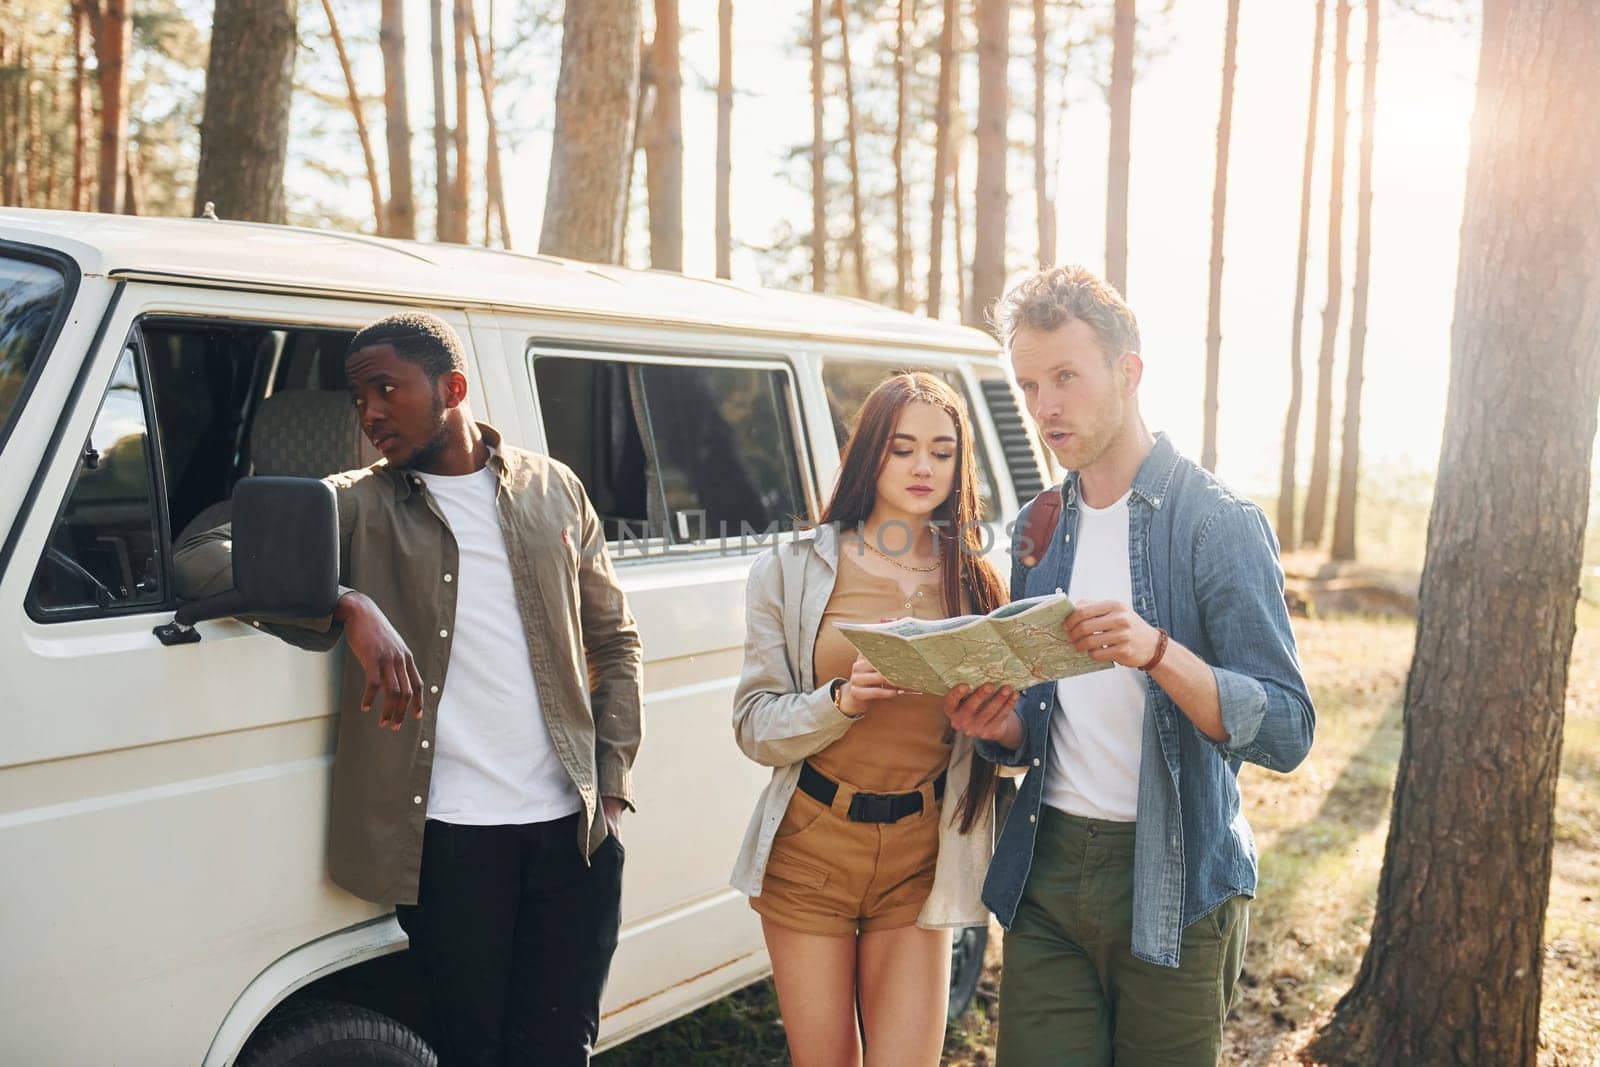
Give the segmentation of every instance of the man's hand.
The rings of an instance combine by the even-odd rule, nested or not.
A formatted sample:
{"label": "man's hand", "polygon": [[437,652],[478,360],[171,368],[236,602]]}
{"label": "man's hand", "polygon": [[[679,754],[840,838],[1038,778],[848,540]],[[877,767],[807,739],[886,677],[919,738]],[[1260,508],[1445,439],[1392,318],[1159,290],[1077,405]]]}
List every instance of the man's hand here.
{"label": "man's hand", "polygon": [[1015,710],[1018,691],[1009,686],[986,683],[975,690],[969,685],[958,685],[945,695],[944,711],[954,729],[972,737],[996,742],[1014,751],[1020,747],[1023,739],[1022,723]]}
{"label": "man's hand", "polygon": [[847,716],[858,717],[868,711],[872,703],[899,695],[903,692],[896,688],[874,668],[864,656],[858,656],[853,665],[850,677],[840,690],[838,706]]}
{"label": "man's hand", "polygon": [[360,706],[362,712],[370,712],[375,698],[381,692],[383,697],[379,726],[399,731],[408,712],[420,719],[423,713],[424,693],[423,682],[410,650],[378,606],[362,593],[352,591],[341,597],[334,611],[334,619],[343,624],[344,634],[352,653],[365,671],[366,685]]}
{"label": "man's hand", "polygon": [[626,808],[625,802],[620,798],[603,795],[600,799],[603,816],[608,832],[620,842],[620,816]]}
{"label": "man's hand", "polygon": [[1069,644],[1100,662],[1110,662],[1135,669],[1140,668],[1154,657],[1159,640],[1159,631],[1148,624],[1126,604],[1109,601],[1083,604],[1063,621],[1063,629]]}

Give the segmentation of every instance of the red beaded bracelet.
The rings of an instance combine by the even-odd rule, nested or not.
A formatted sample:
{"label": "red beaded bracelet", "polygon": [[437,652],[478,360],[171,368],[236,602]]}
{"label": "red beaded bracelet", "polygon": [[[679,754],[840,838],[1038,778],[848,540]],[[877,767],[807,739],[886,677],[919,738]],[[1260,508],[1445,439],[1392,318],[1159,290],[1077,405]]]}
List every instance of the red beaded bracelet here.
{"label": "red beaded bracelet", "polygon": [[1160,663],[1166,651],[1169,640],[1168,632],[1163,628],[1158,628],[1158,642],[1156,650],[1152,658],[1138,670],[1149,673]]}

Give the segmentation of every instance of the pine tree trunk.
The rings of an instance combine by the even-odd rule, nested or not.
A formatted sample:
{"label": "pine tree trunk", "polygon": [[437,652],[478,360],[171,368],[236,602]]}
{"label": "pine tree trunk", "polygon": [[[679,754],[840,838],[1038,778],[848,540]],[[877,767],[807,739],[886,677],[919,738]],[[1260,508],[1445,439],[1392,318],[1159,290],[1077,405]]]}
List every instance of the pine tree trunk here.
{"label": "pine tree trunk", "polygon": [[897,0],[896,13],[897,26],[895,50],[896,114],[893,162],[895,181],[895,233],[896,277],[895,306],[902,311],[910,310],[910,253],[906,213],[906,183],[904,157],[908,121],[907,64],[909,44],[909,6],[912,0]]}
{"label": "pine tree trunk", "polygon": [[454,206],[451,158],[451,135],[448,117],[444,60],[443,0],[429,0],[430,34],[430,52],[434,116],[433,135],[435,162],[435,239],[441,242],[451,241],[455,232],[455,225],[452,216]]}
{"label": "pine tree trunk", "polygon": [[654,95],[647,135],[644,139],[652,268],[682,272],[683,268],[683,173],[681,39],[678,0],[654,0],[655,29],[650,48],[651,79]]}
{"label": "pine tree trunk", "polygon": [[1360,429],[1371,254],[1373,135],[1375,119],[1375,92],[1379,45],[1379,0],[1366,0],[1367,22],[1363,78],[1363,122],[1359,161],[1358,221],[1352,315],[1344,400],[1345,404],[1338,489],[1330,556],[1335,560],[1356,559],[1356,519]]}
{"label": "pine tree trunk", "polygon": [[955,271],[957,286],[957,313],[964,323],[971,319],[967,278],[967,261],[965,245],[965,221],[963,209],[964,200],[961,176],[961,161],[965,152],[966,137],[964,120],[960,120],[957,125],[961,135],[956,143],[952,160],[951,189],[954,239]]}
{"label": "pine tree trunk", "polygon": [[1049,123],[1047,86],[1048,76],[1048,12],[1046,0],[1033,0],[1034,81],[1034,175],[1039,267],[1054,264],[1056,247],[1054,202],[1050,183],[1050,169],[1048,161]]}
{"label": "pine tree trunk", "polygon": [[332,4],[332,0],[321,0],[345,82],[350,106],[362,151],[373,206],[375,233],[383,234],[384,216],[382,191],[375,158],[361,100],[348,55]]}
{"label": "pine tree trunk", "polygon": [[25,45],[19,52],[17,81],[20,101],[19,130],[21,134],[17,148],[17,159],[20,178],[18,185],[18,203],[24,207],[36,207],[35,198],[38,189],[39,153],[38,149],[40,140],[38,89],[32,67],[34,60],[32,49]]}
{"label": "pine tree trunk", "polygon": [[88,15],[85,8],[88,0],[76,0],[73,4],[73,45],[74,62],[73,85],[73,132],[72,197],[71,210],[80,211],[87,210],[87,133],[90,121],[89,87],[86,73],[88,53]]}
{"label": "pine tree trunk", "polygon": [[622,259],[622,222],[627,206],[627,178],[639,84],[639,41],[642,27],[639,0],[588,0],[566,7],[551,162],[539,251],[595,262],[616,263]]}
{"label": "pine tree trunk", "polygon": [[813,124],[813,137],[811,157],[812,181],[812,209],[813,225],[810,239],[812,264],[812,287],[815,292],[825,292],[827,269],[826,254],[827,248],[826,193],[824,166],[825,158],[822,50],[822,0],[812,0],[810,45]]}
{"label": "pine tree trunk", "polygon": [[390,175],[387,236],[414,239],[416,235],[415,214],[410,153],[411,137],[407,103],[405,60],[405,36],[402,0],[381,0],[380,43],[385,74],[386,140]]}
{"label": "pine tree trunk", "polygon": [[1129,182],[1131,159],[1131,112],[1136,24],[1135,0],[1114,0],[1113,54],[1109,98],[1110,127],[1105,248],[1107,281],[1126,297],[1127,289]]}
{"label": "pine tree trunk", "polygon": [[452,231],[451,239],[457,243],[467,243],[469,239],[471,172],[470,159],[470,111],[467,50],[470,20],[466,11],[467,0],[454,0],[452,23],[453,27],[455,110],[454,141],[455,153],[450,216]]}
{"label": "pine tree trunk", "polygon": [[1600,7],[1587,0],[1526,0],[1508,9],[1496,44],[1481,55],[1459,254],[1450,379],[1440,464],[1429,525],[1413,666],[1406,690],[1405,728],[1372,935],[1357,978],[1311,1051],[1326,1063],[1537,1063],[1544,929],[1551,873],[1555,799],[1600,389],[1600,235],[1600,127],[1592,119],[1600,110]]}
{"label": "pine tree trunk", "polygon": [[1351,8],[1348,0],[1336,0],[1332,165],[1328,230],[1328,282],[1318,361],[1318,376],[1312,459],[1302,533],[1305,545],[1314,546],[1321,542],[1324,530],[1331,463],[1332,394],[1335,352],[1342,300],[1342,241],[1345,158],[1348,122],[1347,89],[1349,64],[1348,29]]}
{"label": "pine tree trunk", "polygon": [[[492,50],[492,41],[487,48],[480,34],[471,0],[466,0],[469,34],[477,66],[486,119],[487,138],[486,155],[486,198],[484,222],[484,246],[492,246],[492,215],[497,217],[502,247],[511,248],[511,241],[498,142],[498,125],[494,104],[495,79]],[[491,0],[489,19],[493,17]]]}
{"label": "pine tree trunk", "polygon": [[1303,161],[1299,233],[1296,266],[1296,285],[1292,323],[1291,352],[1291,393],[1285,420],[1284,439],[1280,470],[1280,487],[1276,515],[1276,532],[1280,546],[1287,550],[1298,544],[1296,526],[1297,447],[1304,388],[1302,345],[1312,187],[1318,117],[1326,0],[1317,0],[1316,7],[1306,136]]}
{"label": "pine tree trunk", "polygon": [[731,114],[733,103],[732,58],[732,0],[719,0],[718,9],[719,44],[718,105],[715,210],[716,277],[731,278],[731,222],[730,199],[731,173]]}
{"label": "pine tree trunk", "polygon": [[1006,224],[1008,203],[1007,183],[1009,86],[1008,81],[1010,0],[977,0],[979,95],[976,122],[977,144],[975,208],[975,231],[970,302],[965,305],[965,322],[981,327],[986,311],[1002,295],[1005,279]]}
{"label": "pine tree trunk", "polygon": [[930,230],[928,286],[926,313],[929,318],[939,318],[941,309],[943,281],[944,233],[947,216],[946,203],[952,160],[951,120],[957,70],[955,51],[955,37],[959,15],[956,0],[944,0],[943,20],[940,38],[940,65],[937,90],[935,159]]}
{"label": "pine tree trunk", "polygon": [[195,214],[199,215],[207,202],[213,203],[219,219],[277,223],[285,222],[284,182],[297,36],[295,0],[216,0],[203,114],[200,125],[200,155],[195,190]]}
{"label": "pine tree trunk", "polygon": [[1228,166],[1237,51],[1239,0],[1228,0],[1222,83],[1222,94],[1216,138],[1216,166],[1214,178],[1208,312],[1207,350],[1202,451],[1202,466],[1211,472],[1216,470],[1221,336],[1221,307]]}
{"label": "pine tree trunk", "polygon": [[124,168],[124,192],[121,214],[136,216],[142,214],[142,176],[139,165],[138,145],[131,137],[127,145],[127,156]]}
{"label": "pine tree trunk", "polygon": [[121,213],[126,173],[128,115],[127,110],[128,88],[126,62],[131,46],[132,23],[124,0],[104,0],[105,6],[96,21],[95,39],[101,107],[98,189],[99,193],[98,210],[105,213]]}
{"label": "pine tree trunk", "polygon": [[862,204],[861,200],[858,125],[849,41],[848,13],[844,0],[835,0],[835,12],[839,23],[841,40],[841,64],[843,72],[847,118],[847,135],[852,211],[851,247],[854,264],[855,295],[865,299],[870,298],[865,248]]}

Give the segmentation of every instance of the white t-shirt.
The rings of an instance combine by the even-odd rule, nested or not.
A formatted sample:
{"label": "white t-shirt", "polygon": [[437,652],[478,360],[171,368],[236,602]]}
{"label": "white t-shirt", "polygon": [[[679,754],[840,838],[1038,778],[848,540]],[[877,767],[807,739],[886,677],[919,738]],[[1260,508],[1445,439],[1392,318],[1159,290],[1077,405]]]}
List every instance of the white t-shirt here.
{"label": "white t-shirt", "polygon": [[559,819],[580,809],[580,798],[553,745],[538,695],[496,505],[497,479],[487,467],[467,476],[420,475],[448,523],[458,547],[459,572],[451,577],[456,586],[456,614],[446,682],[436,714],[435,748],[426,817],[451,823],[475,825],[523,824]]}
{"label": "white t-shirt", "polygon": [[[1043,802],[1060,811],[1101,820],[1130,822],[1136,819],[1139,768],[1142,748],[1146,685],[1144,673],[1117,664],[1108,669],[1058,681],[1058,707],[1050,723],[1050,761],[1043,791]],[[1129,546],[1129,495],[1125,493],[1117,502],[1098,510],[1081,502],[1072,578],[1068,594],[1075,605],[1107,600],[1132,604]]]}

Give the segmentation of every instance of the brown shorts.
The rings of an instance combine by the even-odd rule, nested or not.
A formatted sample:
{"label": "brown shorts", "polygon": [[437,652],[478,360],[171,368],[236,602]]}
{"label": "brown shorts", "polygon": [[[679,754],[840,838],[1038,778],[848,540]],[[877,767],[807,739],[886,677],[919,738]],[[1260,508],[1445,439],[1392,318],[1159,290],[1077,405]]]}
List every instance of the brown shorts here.
{"label": "brown shorts", "polygon": [[842,936],[914,925],[932,888],[939,843],[940,810],[931,782],[923,785],[924,810],[893,823],[855,823],[846,816],[855,788],[841,783],[830,809],[797,788],[777,832],[767,864],[761,894],[751,898],[751,906],[764,917],[783,926],[807,933]]}

